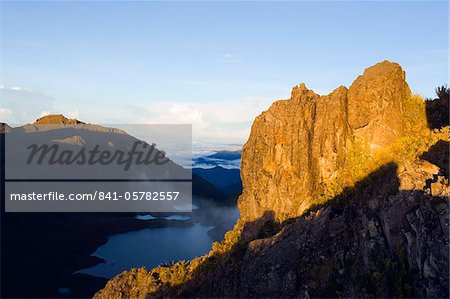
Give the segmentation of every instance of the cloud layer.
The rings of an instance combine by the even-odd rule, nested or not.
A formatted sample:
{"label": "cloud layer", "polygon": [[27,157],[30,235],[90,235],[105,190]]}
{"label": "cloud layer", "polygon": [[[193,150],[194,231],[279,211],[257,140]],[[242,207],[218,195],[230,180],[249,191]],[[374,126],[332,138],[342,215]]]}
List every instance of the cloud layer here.
{"label": "cloud layer", "polygon": [[51,97],[39,91],[35,91],[31,89],[24,88],[16,86],[6,87],[0,84],[0,122],[5,122],[11,125],[16,125],[31,122],[29,121],[46,114],[49,114],[52,110],[54,99]]}
{"label": "cloud layer", "polygon": [[195,102],[185,103],[161,101],[153,103],[146,107],[141,107],[141,111],[146,115],[139,119],[139,123],[158,124],[184,123],[193,125],[193,135],[194,139],[208,139],[232,142],[245,142],[249,134],[251,124],[256,116],[269,107],[272,101],[271,99],[264,99],[253,97],[242,98],[218,103],[203,103]]}
{"label": "cloud layer", "polygon": [[58,111],[54,109],[55,100],[53,97],[46,94],[41,91],[15,86],[7,87],[3,85],[0,85],[0,122],[3,122],[13,126],[32,122],[38,118],[51,114],[59,114],[63,113],[68,118],[80,118],[80,113],[78,109],[72,112]]}

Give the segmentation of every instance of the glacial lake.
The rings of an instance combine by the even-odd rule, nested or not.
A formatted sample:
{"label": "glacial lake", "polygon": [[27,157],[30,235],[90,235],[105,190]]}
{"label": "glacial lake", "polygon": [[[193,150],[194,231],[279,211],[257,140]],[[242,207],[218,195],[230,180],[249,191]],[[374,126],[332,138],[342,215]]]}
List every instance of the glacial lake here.
{"label": "glacial lake", "polygon": [[162,263],[166,263],[174,261],[191,259],[195,257],[203,255],[210,251],[213,240],[209,237],[207,233],[212,227],[203,226],[196,222],[194,226],[182,228],[174,227],[153,228],[113,235],[108,238],[108,242],[96,250],[93,255],[102,258],[106,261],[93,267],[81,270],[76,272],[100,277],[111,278],[120,273],[131,268],[144,266],[148,269],[155,267]]}

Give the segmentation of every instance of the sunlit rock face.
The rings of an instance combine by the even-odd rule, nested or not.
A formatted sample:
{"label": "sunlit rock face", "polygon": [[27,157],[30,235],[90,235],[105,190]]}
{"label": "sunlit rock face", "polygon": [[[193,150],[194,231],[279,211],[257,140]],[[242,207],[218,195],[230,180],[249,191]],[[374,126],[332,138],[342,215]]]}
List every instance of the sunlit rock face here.
{"label": "sunlit rock face", "polygon": [[404,121],[404,103],[412,96],[408,85],[405,80],[406,74],[398,64],[385,61],[365,70],[364,74],[356,79],[351,86],[348,93],[348,123],[353,130],[355,135],[370,142],[372,148],[376,148],[388,146],[397,138],[403,134],[406,127]]}
{"label": "sunlit rock face", "polygon": [[[411,92],[405,80],[405,73],[398,64],[385,61],[368,68],[363,75],[358,77],[348,90],[344,87],[339,87],[327,96],[321,96],[306,88],[304,83],[294,87],[290,99],[277,101],[271,107],[256,118],[248,141],[243,149],[241,173],[244,191],[239,200],[239,207],[243,218],[249,220],[257,219],[266,211],[274,211],[277,216],[298,216],[313,204],[313,199],[326,195],[330,187],[335,183],[340,171],[345,165],[348,154],[357,144],[363,144],[369,147],[368,153],[388,147],[405,133],[407,117],[406,103],[411,97]],[[425,111],[414,116],[417,122],[426,124]]]}
{"label": "sunlit rock face", "polygon": [[71,119],[67,118],[61,114],[57,115],[50,115],[44,116],[36,120],[35,124],[82,124],[84,123],[75,119]]}

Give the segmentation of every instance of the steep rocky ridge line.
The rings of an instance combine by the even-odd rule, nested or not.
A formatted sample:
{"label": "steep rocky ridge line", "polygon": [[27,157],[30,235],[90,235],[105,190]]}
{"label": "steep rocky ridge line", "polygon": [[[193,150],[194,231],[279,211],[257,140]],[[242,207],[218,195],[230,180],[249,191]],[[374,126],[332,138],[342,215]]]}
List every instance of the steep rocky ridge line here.
{"label": "steep rocky ridge line", "polygon": [[[243,218],[247,220],[256,220],[267,210],[273,210],[277,217],[288,217],[297,216],[319,200],[325,200],[340,193],[345,187],[350,186],[373,170],[382,165],[382,162],[357,176],[347,171],[357,165],[348,165],[359,161],[354,161],[361,150],[366,156],[375,156],[381,151],[390,147],[413,126],[418,127],[423,131],[426,127],[426,114],[424,105],[417,110],[410,107],[411,92],[405,80],[405,73],[398,64],[384,61],[367,69],[362,76],[358,77],[348,90],[341,86],[326,96],[319,96],[302,84],[293,88],[290,100],[276,101],[270,108],[255,119],[248,142],[245,144],[242,155],[242,167],[243,193],[239,201],[239,207]],[[414,124],[407,124],[412,117]]]}
{"label": "steep rocky ridge line", "polygon": [[[293,88],[291,99],[278,101],[255,119],[248,142],[243,149],[241,174],[245,191],[238,200],[241,217],[233,230],[227,233],[223,241],[214,244],[210,254],[190,261],[181,261],[169,266],[161,266],[151,270],[133,269],[117,276],[96,294],[96,298],[147,297],[301,297],[448,297],[448,250],[449,246],[448,233],[448,173],[438,161],[448,161],[449,127],[430,130],[427,125],[426,103],[420,97],[411,95],[403,70],[398,64],[385,61],[367,69],[348,89],[340,87],[327,96],[320,96],[309,90],[302,84]],[[444,153],[445,158],[435,157],[435,153]],[[447,150],[432,150],[439,145]]]}

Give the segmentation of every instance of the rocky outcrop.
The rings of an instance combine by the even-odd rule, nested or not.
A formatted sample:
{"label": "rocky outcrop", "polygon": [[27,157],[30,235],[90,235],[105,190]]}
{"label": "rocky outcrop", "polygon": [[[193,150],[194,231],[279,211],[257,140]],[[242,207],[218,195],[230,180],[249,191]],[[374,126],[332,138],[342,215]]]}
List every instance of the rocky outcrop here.
{"label": "rocky outcrop", "polygon": [[334,195],[343,190],[339,188],[355,183],[343,173],[350,156],[359,147],[363,146],[367,155],[390,146],[400,137],[404,135],[408,127],[406,123],[414,112],[414,123],[426,126],[425,106],[420,113],[409,110],[408,105],[411,98],[411,92],[405,80],[405,73],[398,64],[384,61],[367,69],[362,76],[358,77],[348,90],[344,87],[339,87],[327,96],[320,96],[309,90],[302,84],[293,88],[290,100],[276,101],[270,108],[255,119],[248,142],[245,144],[242,155],[242,168],[243,194],[239,200],[239,206],[242,217],[248,220],[258,219],[266,210],[273,210],[278,216],[287,217],[298,216],[320,198],[329,195]]}
{"label": "rocky outcrop", "polygon": [[249,220],[253,220],[261,216],[267,210],[273,210],[278,213],[298,215],[308,207],[314,196],[322,191],[321,183],[334,177],[337,170],[344,162],[347,144],[350,144],[351,132],[347,120],[347,89],[342,86],[327,96],[321,97],[301,84],[293,89],[291,99],[276,102],[265,112],[256,118],[248,141],[244,147],[242,155],[241,175],[243,182],[243,194],[239,200],[239,207],[242,217]]}
{"label": "rocky outcrop", "polygon": [[427,128],[426,105],[422,99],[412,96],[401,68],[398,64],[385,61],[367,69],[348,89],[340,87],[327,96],[321,96],[306,88],[304,84],[294,87],[290,99],[278,101],[256,118],[242,154],[241,175],[243,182],[243,193],[238,201],[241,217],[233,231],[228,232],[223,241],[215,245],[207,256],[150,270],[136,269],[118,275],[96,294],[96,298],[127,297],[297,297],[301,298],[322,297],[448,297],[449,261],[449,209],[448,165],[448,145],[449,127],[431,131]]}
{"label": "rocky outcrop", "polygon": [[[448,181],[437,182],[435,187],[441,189],[440,196],[433,197],[425,194],[419,189],[397,192],[401,183],[397,175],[398,170],[396,164],[388,164],[371,175],[347,195],[338,198],[323,208],[313,212],[285,228],[282,232],[271,237],[252,241],[248,245],[242,264],[239,297],[343,297],[348,298],[387,297],[417,297],[440,298],[448,295],[449,264],[448,259],[449,250],[448,235],[449,231],[448,206]],[[415,183],[422,184],[433,174],[424,172],[420,164],[413,164],[419,171],[403,173],[403,176],[415,177]]]}
{"label": "rocky outcrop", "polygon": [[70,119],[61,114],[53,115],[47,115],[40,118],[36,120],[34,124],[73,124],[84,124],[84,123],[76,119]]}
{"label": "rocky outcrop", "polygon": [[[401,67],[397,64],[384,61],[365,70],[364,74],[356,79],[348,90],[348,122],[355,135],[363,140],[369,142],[371,148],[383,148],[389,145],[405,133],[406,125],[406,115],[405,103],[410,99],[412,95],[406,80],[406,76]],[[417,121],[426,122],[425,114],[424,113]]]}

